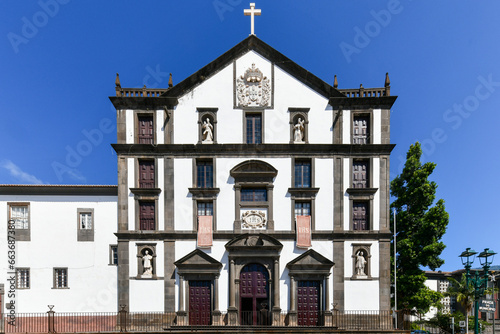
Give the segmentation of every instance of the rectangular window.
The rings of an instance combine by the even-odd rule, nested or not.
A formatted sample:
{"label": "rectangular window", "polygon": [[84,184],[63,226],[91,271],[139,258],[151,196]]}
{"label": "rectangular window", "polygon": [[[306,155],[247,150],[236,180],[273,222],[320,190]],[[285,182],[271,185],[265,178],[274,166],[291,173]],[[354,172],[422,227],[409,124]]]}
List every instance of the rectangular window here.
{"label": "rectangular window", "polygon": [[8,214],[9,224],[14,226],[16,231],[16,241],[30,241],[30,203],[8,203]]}
{"label": "rectangular window", "polygon": [[353,230],[358,230],[359,231],[364,230],[368,230],[369,228],[368,202],[353,202]]}
{"label": "rectangular window", "polygon": [[259,114],[247,114],[246,117],[246,143],[249,144],[258,144],[262,143],[262,116]]}
{"label": "rectangular window", "polygon": [[139,187],[142,188],[155,188],[155,162],[152,160],[139,160]]}
{"label": "rectangular window", "polygon": [[118,246],[116,245],[110,245],[110,265],[118,265]]}
{"label": "rectangular window", "polygon": [[139,115],[138,118],[138,138],[139,144],[153,144],[154,142],[154,129],[153,124],[154,124],[152,115]]}
{"label": "rectangular window", "polygon": [[369,186],[369,181],[368,177],[369,173],[369,166],[368,161],[364,160],[354,160],[353,163],[352,187],[355,188],[368,188]]}
{"label": "rectangular window", "polygon": [[28,268],[17,268],[16,271],[16,285],[17,289],[29,289],[30,287],[30,269]]}
{"label": "rectangular window", "polygon": [[311,203],[309,202],[302,202],[296,201],[295,204],[295,216],[311,216]]}
{"label": "rectangular window", "polygon": [[80,229],[87,230],[92,230],[92,213],[88,212],[81,212],[80,215]]}
{"label": "rectangular window", "polygon": [[15,226],[16,230],[25,230],[29,229],[29,210],[28,205],[11,205],[10,208],[10,220],[14,220],[15,222]]}
{"label": "rectangular window", "polygon": [[263,188],[242,188],[241,191],[241,201],[244,202],[263,202],[267,201],[267,189]]}
{"label": "rectangular window", "polygon": [[213,162],[211,161],[197,161],[197,187],[200,188],[213,188]]}
{"label": "rectangular window", "polygon": [[295,182],[294,187],[298,188],[302,188],[311,187],[311,161],[303,161],[297,160],[295,163],[294,172]]}
{"label": "rectangular window", "polygon": [[198,202],[197,205],[197,215],[200,216],[213,216],[213,203],[211,202]]}
{"label": "rectangular window", "polygon": [[369,144],[369,116],[362,116],[358,115],[353,117],[353,144]]}
{"label": "rectangular window", "polygon": [[141,202],[143,201],[139,202],[139,214],[140,230],[154,230],[156,229],[155,222],[155,203],[153,202]]}
{"label": "rectangular window", "polygon": [[68,269],[66,268],[54,268],[54,288],[57,289],[61,289],[68,288]]}

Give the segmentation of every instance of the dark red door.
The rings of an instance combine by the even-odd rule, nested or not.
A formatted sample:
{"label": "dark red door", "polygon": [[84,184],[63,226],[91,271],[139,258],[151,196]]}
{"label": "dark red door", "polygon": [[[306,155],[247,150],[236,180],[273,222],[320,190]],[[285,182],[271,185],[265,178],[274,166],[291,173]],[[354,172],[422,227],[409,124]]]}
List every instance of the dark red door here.
{"label": "dark red door", "polygon": [[147,161],[139,161],[139,171],[140,169],[139,178],[139,187],[142,188],[154,188],[155,186],[155,169],[154,171],[155,166],[154,161],[150,161],[146,160]]}
{"label": "dark red door", "polygon": [[259,264],[247,264],[242,270],[240,274],[240,313],[241,323],[245,325],[269,325],[270,318],[269,316],[268,281],[268,273],[266,268]]}
{"label": "dark red door", "polygon": [[353,230],[368,230],[368,216],[367,212],[368,210],[368,206],[366,202],[354,202],[353,205]]}
{"label": "dark red door", "polygon": [[139,144],[153,144],[153,116],[145,115],[140,115],[142,116],[138,116],[139,130],[138,138],[139,140]]}
{"label": "dark red door", "polygon": [[298,289],[297,293],[298,297],[298,326],[318,326],[319,310],[320,281],[298,281]]}
{"label": "dark red door", "polygon": [[353,164],[353,188],[368,188],[368,163],[367,161],[354,161]]}
{"label": "dark red door", "polygon": [[193,281],[189,280],[189,325],[211,325],[211,282],[206,280],[202,281]]}
{"label": "dark red door", "polygon": [[140,230],[155,230],[155,203],[153,202],[141,202],[139,203],[140,209]]}

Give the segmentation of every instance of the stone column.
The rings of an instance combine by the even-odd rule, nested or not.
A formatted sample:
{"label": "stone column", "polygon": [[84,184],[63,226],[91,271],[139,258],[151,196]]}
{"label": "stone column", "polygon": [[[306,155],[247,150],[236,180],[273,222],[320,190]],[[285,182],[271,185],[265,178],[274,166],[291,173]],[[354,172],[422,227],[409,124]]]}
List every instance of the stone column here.
{"label": "stone column", "polygon": [[324,322],[325,326],[331,326],[333,325],[333,321],[332,314],[330,306],[330,296],[329,298],[330,290],[329,276],[330,275],[326,276],[324,281],[325,286],[324,290],[325,294],[325,305],[324,318]]}
{"label": "stone column", "polygon": [[221,320],[221,313],[219,309],[219,275],[216,275],[214,279],[213,286],[214,309],[212,316],[212,324],[215,325],[222,325]]}
{"label": "stone column", "polygon": [[235,275],[235,264],[233,259],[231,259],[230,262],[230,266],[229,289],[229,303],[230,305],[228,309],[228,319],[229,325],[230,325],[234,326],[238,324],[238,311],[235,305],[235,295],[236,291],[235,286],[236,282]]}
{"label": "stone column", "polygon": [[296,285],[295,276],[291,275],[290,278],[290,302],[289,321],[289,325],[292,326],[297,326],[297,309],[296,296],[297,292]]}
{"label": "stone column", "polygon": [[178,324],[181,325],[188,325],[187,318],[187,312],[185,311],[184,296],[185,292],[184,285],[184,280],[183,276],[179,275],[179,311],[177,312]]}
{"label": "stone column", "polygon": [[273,280],[274,281],[273,292],[274,297],[273,300],[273,307],[272,311],[273,315],[273,326],[278,326],[282,325],[281,322],[280,294],[279,293],[280,286],[279,281],[280,283],[280,278],[279,259],[275,257],[274,261]]}

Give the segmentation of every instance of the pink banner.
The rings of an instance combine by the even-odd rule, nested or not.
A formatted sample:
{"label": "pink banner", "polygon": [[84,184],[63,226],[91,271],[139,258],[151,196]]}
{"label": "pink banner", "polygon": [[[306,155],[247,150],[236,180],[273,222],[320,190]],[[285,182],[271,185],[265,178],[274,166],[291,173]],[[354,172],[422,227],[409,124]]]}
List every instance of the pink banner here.
{"label": "pink banner", "polygon": [[198,216],[198,234],[197,243],[198,247],[211,247],[212,245],[212,216]]}
{"label": "pink banner", "polygon": [[300,248],[307,248],[311,247],[311,216],[296,216],[297,241],[297,242],[296,246]]}

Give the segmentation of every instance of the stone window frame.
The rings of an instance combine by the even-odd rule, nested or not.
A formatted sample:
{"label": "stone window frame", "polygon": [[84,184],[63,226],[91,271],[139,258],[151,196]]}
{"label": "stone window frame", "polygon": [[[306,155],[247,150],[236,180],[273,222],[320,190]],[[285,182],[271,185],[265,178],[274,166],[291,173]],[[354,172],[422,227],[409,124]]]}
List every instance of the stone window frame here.
{"label": "stone window frame", "polygon": [[[54,267],[53,270],[53,288],[51,289],[69,289],[69,271],[67,267]],[[64,272],[66,276],[66,285],[64,286],[58,286],[57,281],[57,271],[59,270],[63,270],[63,274]]]}
{"label": "stone window frame", "polygon": [[[16,267],[15,273],[16,277],[16,289],[19,290],[24,290],[31,289],[31,275],[30,268],[28,267]],[[19,274],[20,271],[27,271],[28,275],[27,276],[27,282],[26,287],[21,287],[20,283],[20,279]]]}
{"label": "stone window frame", "polygon": [[[235,200],[235,211],[234,232],[242,232],[241,209],[261,207],[267,209],[267,221],[266,230],[270,231],[274,231],[273,202],[274,179],[276,178],[278,171],[271,165],[265,161],[257,160],[245,160],[234,167],[229,171],[234,180]],[[267,201],[263,202],[241,202],[241,189],[246,187],[257,188],[266,188],[267,192]],[[241,171],[238,169],[246,164],[257,164],[261,166],[261,170],[247,170]]]}
{"label": "stone window frame", "polygon": [[[136,258],[137,256],[137,274],[135,279],[140,280],[157,280],[162,278],[158,277],[156,269],[157,269],[156,260],[157,255],[156,250],[156,243],[136,243],[137,251]],[[143,268],[142,258],[145,254],[144,255],[145,250],[149,250],[152,252],[151,256],[153,257],[151,261],[152,265],[152,278],[144,278],[140,276],[144,273],[144,266]]]}
{"label": "stone window frame", "polygon": [[[192,197],[193,201],[193,224],[192,231],[198,231],[198,202],[211,202],[213,206],[213,213],[212,224],[213,231],[217,231],[217,197],[220,190],[217,186],[216,167],[216,159],[212,157],[205,157],[200,157],[192,159],[192,188],[188,189]],[[213,169],[213,181],[212,188],[197,188],[197,161],[211,161]]]}
{"label": "stone window frame", "polygon": [[[80,242],[94,242],[95,220],[94,208],[77,208],[77,241]],[[90,213],[92,218],[92,228],[90,229],[82,229],[81,226],[81,215],[86,213]]]}
{"label": "stone window frame", "polygon": [[202,143],[203,133],[202,125],[204,120],[208,117],[210,118],[211,123],[213,127],[213,143],[217,145],[217,136],[218,132],[217,125],[217,114],[218,108],[201,107],[197,107],[196,110],[198,114],[198,140],[197,144],[201,144]]}
{"label": "stone window frame", "polygon": [[[353,243],[351,244],[352,250],[352,256],[351,254],[352,262],[352,275],[350,279],[353,280],[371,280],[373,279],[371,273],[371,243]],[[356,268],[355,269],[356,261],[356,253],[361,250],[365,252],[366,256],[365,257],[366,262],[365,267],[365,273],[367,274],[365,278],[360,278],[355,274]]]}
{"label": "stone window frame", "polygon": [[353,135],[354,137],[354,118],[357,117],[368,117],[369,121],[368,128],[368,133],[367,144],[354,144],[356,145],[364,145],[373,144],[373,113],[371,109],[369,110],[355,110],[351,111],[350,138],[350,143],[354,145]]}
{"label": "stone window frame", "polygon": [[[153,118],[153,144],[151,145],[156,145],[157,141],[156,125],[157,121],[156,119],[157,115],[156,114],[156,110],[134,110],[134,144],[139,144],[139,116],[152,116]],[[146,144],[141,144],[144,145],[148,145]]]}
{"label": "stone window frame", "polygon": [[[256,145],[265,144],[265,108],[259,108],[261,107],[257,108],[243,108],[242,111],[243,123],[242,121],[243,129],[243,138],[242,143],[252,145]],[[247,143],[247,128],[246,124],[247,119],[247,115],[252,115],[250,114],[260,115],[261,117],[261,143],[259,144],[251,144]]]}
{"label": "stone window frame", "polygon": [[[135,231],[143,231],[150,232],[159,231],[159,206],[158,202],[159,197],[158,194],[151,195],[143,194],[136,194],[134,195],[135,201]],[[141,230],[140,227],[140,203],[143,202],[153,202],[155,206],[155,230]]]}
{"label": "stone window frame", "polygon": [[[135,188],[133,189],[143,189],[143,191],[146,191],[146,189],[158,189],[158,158],[153,158],[145,156],[143,158],[142,156],[135,159],[134,160],[134,167],[136,172],[135,175]],[[154,188],[141,188],[140,185],[140,161],[152,161],[154,162],[155,174],[155,183]]]}
{"label": "stone window frame", "polygon": [[11,207],[16,206],[25,206],[27,207],[28,215],[28,228],[26,229],[15,229],[15,236],[16,242],[19,241],[31,241],[31,207],[30,202],[7,202],[8,209],[7,214],[7,218],[8,222],[12,220],[11,215]]}
{"label": "stone window frame", "polygon": [[289,107],[288,109],[289,113],[289,117],[290,139],[289,143],[294,145],[294,126],[297,122],[298,118],[301,117],[304,121],[304,143],[309,143],[308,136],[309,129],[308,126],[309,122],[308,115],[310,108],[305,108]]}
{"label": "stone window frame", "polygon": [[[356,189],[373,189],[373,179],[372,175],[374,174],[373,167],[373,158],[371,157],[357,157],[353,158],[350,158],[349,181],[349,188]],[[367,175],[368,181],[368,187],[366,188],[355,188],[353,187],[354,183],[353,176],[353,165],[355,161],[367,161],[368,165]]]}
{"label": "stone window frame", "polygon": [[[118,246],[117,244],[112,244],[110,245],[109,246],[109,265],[114,266],[118,266]],[[117,261],[115,264],[114,261],[114,256],[116,253]]]}
{"label": "stone window frame", "polygon": [[[291,205],[291,231],[296,231],[295,206],[295,202],[298,201],[304,202],[309,201],[311,204],[311,231],[315,231],[315,210],[316,212],[315,199],[317,194],[320,188],[315,188],[315,159],[306,157],[304,158],[292,157],[291,166],[291,185],[293,186],[288,189],[288,193],[290,193]],[[311,187],[305,187],[295,188],[295,165],[297,160],[310,160],[311,164]]]}

